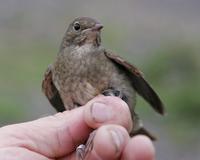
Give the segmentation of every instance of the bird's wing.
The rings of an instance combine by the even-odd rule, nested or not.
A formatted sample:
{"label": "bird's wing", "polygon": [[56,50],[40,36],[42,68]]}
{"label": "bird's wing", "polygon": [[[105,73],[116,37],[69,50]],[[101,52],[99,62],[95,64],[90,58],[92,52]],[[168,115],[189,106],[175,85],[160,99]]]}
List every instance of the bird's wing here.
{"label": "bird's wing", "polygon": [[58,91],[53,82],[52,77],[52,72],[51,67],[52,69],[51,64],[46,71],[44,77],[43,81],[42,82],[42,90],[46,96],[53,107],[59,112],[63,112],[65,109],[63,102]]}
{"label": "bird's wing", "polygon": [[132,82],[132,85],[139,95],[141,95],[154,109],[156,111],[161,114],[164,114],[164,106],[159,97],[156,93],[144,78],[140,70],[123,59],[119,56],[114,54],[109,51],[104,51],[105,55],[112,61],[121,68],[123,68],[128,76],[129,76]]}

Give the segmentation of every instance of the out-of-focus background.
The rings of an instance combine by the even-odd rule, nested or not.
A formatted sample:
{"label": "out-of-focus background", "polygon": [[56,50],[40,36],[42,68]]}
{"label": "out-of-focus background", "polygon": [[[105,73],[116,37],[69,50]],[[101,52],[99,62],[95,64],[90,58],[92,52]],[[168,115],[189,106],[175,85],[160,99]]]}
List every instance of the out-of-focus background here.
{"label": "out-of-focus background", "polygon": [[67,26],[75,17],[82,16],[89,16],[94,17],[103,23],[105,27],[102,34],[103,45],[108,48],[116,52],[136,65],[143,71],[147,79],[152,84],[164,101],[167,111],[167,116],[162,117],[153,112],[148,105],[139,97],[137,108],[147,128],[148,128],[158,135],[159,139],[155,144],[157,152],[157,159],[164,160],[195,160],[200,159],[200,68],[200,1],[196,0],[125,0],[121,1],[117,0],[87,0],[81,1],[75,0],[67,1],[61,0],[57,1],[53,0],[2,0],[0,3],[0,126],[34,119],[55,113],[54,111],[41,91],[41,82],[43,78],[43,74],[49,64],[52,63],[57,53],[64,32]]}

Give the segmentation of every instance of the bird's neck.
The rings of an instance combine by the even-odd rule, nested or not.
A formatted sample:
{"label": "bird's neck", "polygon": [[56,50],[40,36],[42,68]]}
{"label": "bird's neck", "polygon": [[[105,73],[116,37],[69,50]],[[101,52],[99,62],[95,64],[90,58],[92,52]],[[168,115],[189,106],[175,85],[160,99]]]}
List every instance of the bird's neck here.
{"label": "bird's neck", "polygon": [[73,52],[77,52],[75,54],[80,57],[85,56],[91,53],[92,52],[93,52],[97,49],[99,49],[97,47],[92,44],[85,44],[80,46],[76,46],[73,48]]}

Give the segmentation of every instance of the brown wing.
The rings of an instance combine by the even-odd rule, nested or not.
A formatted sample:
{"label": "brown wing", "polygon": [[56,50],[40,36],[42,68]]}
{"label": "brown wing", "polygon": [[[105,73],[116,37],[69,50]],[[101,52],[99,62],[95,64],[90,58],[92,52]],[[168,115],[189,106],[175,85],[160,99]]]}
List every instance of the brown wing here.
{"label": "brown wing", "polygon": [[51,66],[49,66],[45,73],[44,78],[42,82],[42,90],[46,96],[53,107],[59,112],[63,112],[65,109],[64,105],[58,91],[55,86],[52,79],[52,75]]}
{"label": "brown wing", "polygon": [[154,108],[154,110],[161,114],[164,114],[164,108],[163,104],[160,99],[158,95],[156,93],[144,78],[141,72],[134,66],[130,64],[120,57],[121,56],[115,55],[110,52],[105,51],[105,55],[115,63],[121,68],[125,69],[125,71],[132,81],[132,84],[134,88],[138,93],[139,94]]}

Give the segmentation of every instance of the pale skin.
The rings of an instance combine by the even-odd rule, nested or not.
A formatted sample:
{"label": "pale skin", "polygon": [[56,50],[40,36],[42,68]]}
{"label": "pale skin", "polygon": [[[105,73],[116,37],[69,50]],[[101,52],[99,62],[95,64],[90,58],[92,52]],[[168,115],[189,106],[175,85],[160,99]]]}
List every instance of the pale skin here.
{"label": "pale skin", "polygon": [[85,159],[90,160],[155,160],[155,151],[152,142],[145,136],[140,135],[130,138],[128,132],[131,131],[132,121],[129,109],[125,102],[116,97],[110,97],[98,96],[87,103],[84,107],[80,107],[72,110],[46,117],[33,121],[11,125],[0,128],[0,159],[7,160],[76,160],[76,149],[79,144],[83,144],[87,139],[90,133],[95,129],[97,130],[93,140],[93,146],[91,151],[86,155]]}

